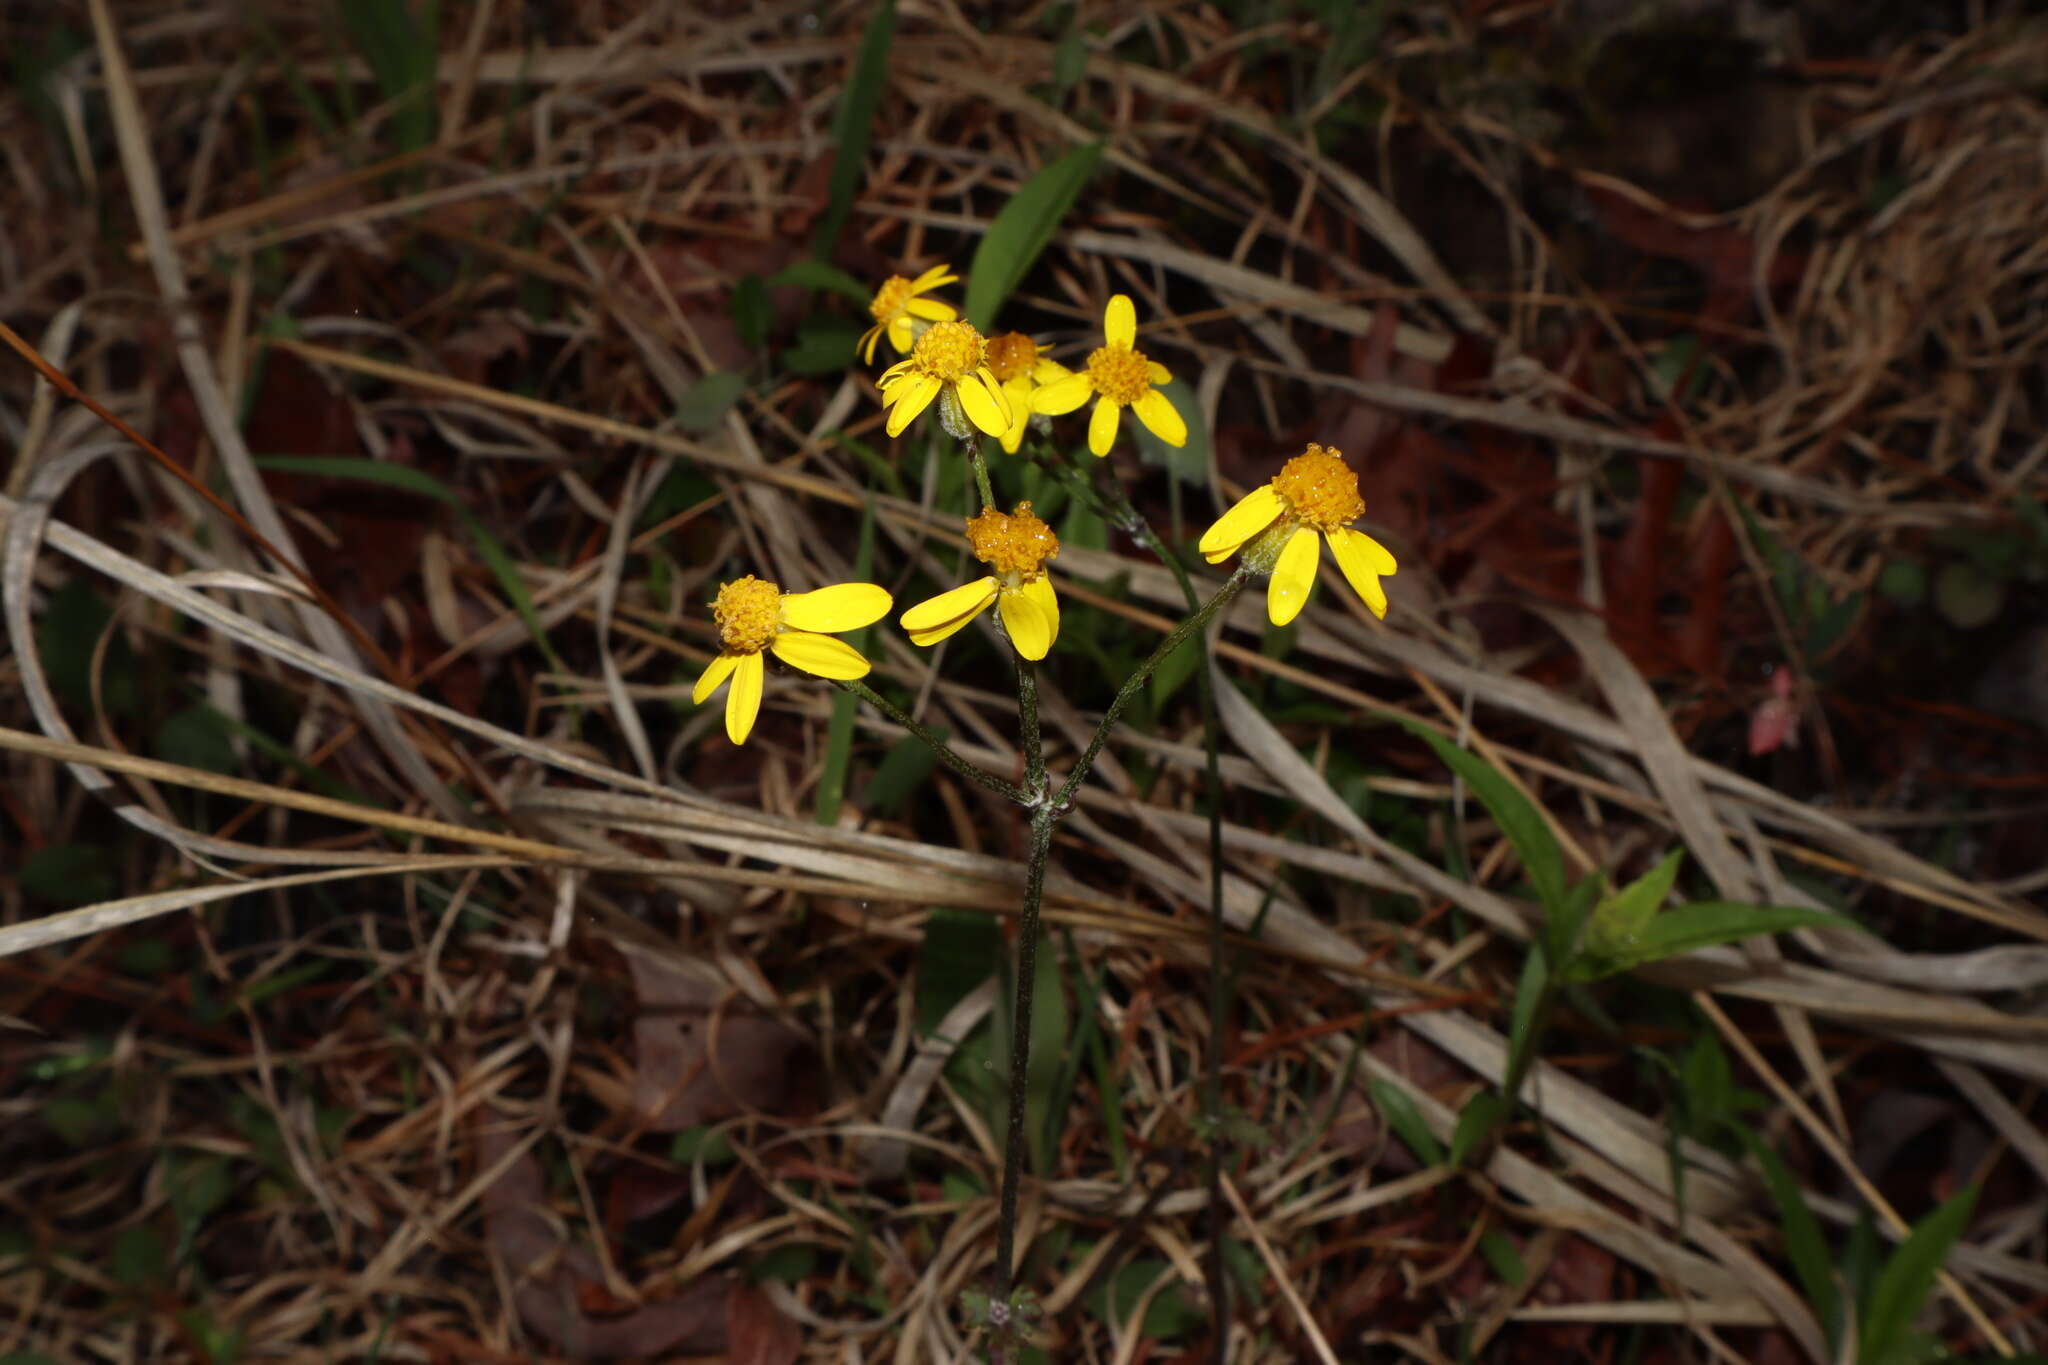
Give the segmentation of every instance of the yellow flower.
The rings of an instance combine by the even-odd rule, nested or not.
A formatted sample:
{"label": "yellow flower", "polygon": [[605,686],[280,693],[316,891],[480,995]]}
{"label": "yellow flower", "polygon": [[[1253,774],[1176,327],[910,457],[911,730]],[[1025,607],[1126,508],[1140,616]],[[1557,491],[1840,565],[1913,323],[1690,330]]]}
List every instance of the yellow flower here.
{"label": "yellow flower", "polygon": [[988,344],[971,324],[960,321],[933,322],[917,339],[909,357],[884,372],[878,380],[884,406],[888,412],[887,433],[893,439],[936,397],[942,398],[941,415],[950,433],[964,440],[973,433],[959,420],[961,416],[989,435],[1000,436],[1010,427],[1010,405],[988,364]]}
{"label": "yellow flower", "polygon": [[958,315],[949,305],[919,297],[930,290],[959,280],[947,265],[940,264],[925,271],[914,279],[893,275],[878,289],[870,305],[870,311],[876,323],[858,339],[865,363],[872,364],[878,340],[886,333],[898,355],[911,352],[917,331],[916,320],[931,322],[951,321]]}
{"label": "yellow flower", "polygon": [[712,610],[720,628],[722,650],[695,684],[692,701],[701,705],[730,677],[726,703],[726,730],[733,743],[744,744],[757,718],[764,682],[763,648],[770,650],[785,664],[826,679],[851,680],[867,675],[870,663],[851,646],[824,633],[857,629],[881,619],[893,605],[887,590],[872,583],[847,583],[796,594],[784,594],[777,584],[748,575],[722,585]]}
{"label": "yellow flower", "polygon": [[1044,349],[1023,333],[1013,332],[987,338],[987,365],[1002,388],[1011,410],[1011,421],[999,439],[1005,452],[1015,454],[1032,414],[1031,396],[1038,387],[1067,377],[1070,372],[1055,362],[1041,358]]}
{"label": "yellow flower", "polygon": [[917,646],[931,646],[961,629],[990,605],[996,602],[1006,633],[1022,658],[1042,660],[1059,633],[1059,605],[1043,564],[1058,554],[1059,542],[1050,527],[1031,512],[1031,503],[1021,501],[1009,515],[986,506],[979,516],[966,521],[966,534],[975,556],[995,572],[916,605],[903,613],[899,621]]}
{"label": "yellow flower", "polygon": [[1122,408],[1129,406],[1150,432],[1175,448],[1186,444],[1187,427],[1180,414],[1156,387],[1171,382],[1171,372],[1133,347],[1136,331],[1134,306],[1128,296],[1119,293],[1109,300],[1104,315],[1105,344],[1091,353],[1083,369],[1046,383],[1033,394],[1034,411],[1055,416],[1076,410],[1092,395],[1097,398],[1089,427],[1089,447],[1097,457],[1106,456],[1116,437]]}
{"label": "yellow flower", "polygon": [[1378,542],[1348,526],[1365,512],[1356,477],[1337,451],[1310,442],[1304,453],[1289,460],[1271,482],[1253,490],[1226,512],[1202,537],[1198,547],[1210,564],[1219,563],[1249,545],[1246,562],[1272,575],[1268,591],[1268,616],[1274,625],[1287,625],[1300,613],[1313,588],[1318,566],[1317,533],[1325,538],[1343,575],[1376,616],[1384,618],[1389,604],[1379,579],[1398,572],[1394,556]]}

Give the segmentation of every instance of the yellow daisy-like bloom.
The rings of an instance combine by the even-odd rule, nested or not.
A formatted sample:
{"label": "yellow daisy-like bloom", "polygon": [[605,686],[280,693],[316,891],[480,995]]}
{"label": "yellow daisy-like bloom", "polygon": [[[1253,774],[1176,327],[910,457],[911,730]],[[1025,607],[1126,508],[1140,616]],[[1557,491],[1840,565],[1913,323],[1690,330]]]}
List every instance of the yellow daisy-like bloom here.
{"label": "yellow daisy-like bloom", "polygon": [[851,680],[865,676],[870,669],[869,661],[851,646],[824,633],[858,629],[881,619],[893,605],[889,592],[873,583],[839,584],[804,593],[784,594],[777,584],[748,575],[721,586],[712,610],[720,629],[722,650],[695,684],[692,701],[701,705],[730,677],[726,703],[726,731],[733,744],[744,744],[756,720],[764,686],[764,648],[792,667],[826,679]]}
{"label": "yellow daisy-like bloom", "polygon": [[1136,331],[1134,304],[1127,295],[1117,294],[1108,301],[1104,317],[1105,344],[1091,353],[1083,369],[1044,384],[1032,396],[1034,411],[1055,416],[1076,410],[1092,396],[1097,398],[1089,426],[1089,448],[1098,457],[1106,456],[1117,434],[1122,409],[1127,405],[1153,434],[1175,448],[1185,444],[1188,429],[1180,414],[1156,386],[1171,382],[1171,372],[1133,347]]}
{"label": "yellow daisy-like bloom", "polygon": [[1032,513],[1029,501],[1019,503],[1009,515],[988,507],[966,523],[966,534],[975,556],[995,572],[916,605],[901,615],[900,623],[917,646],[930,646],[957,632],[995,602],[1007,634],[1021,657],[1035,661],[1044,658],[1059,633],[1059,605],[1043,565],[1058,553],[1059,542],[1049,525]]}
{"label": "yellow daisy-like bloom", "polygon": [[918,337],[909,357],[886,370],[878,380],[887,417],[886,434],[894,438],[936,398],[942,398],[941,410],[949,431],[964,440],[972,432],[964,426],[956,427],[956,413],[989,435],[1000,436],[1010,427],[1011,409],[1001,386],[990,369],[987,342],[971,324],[961,321],[935,322]]}
{"label": "yellow daisy-like bloom", "polygon": [[1044,349],[1024,333],[1010,332],[987,339],[987,364],[1002,389],[1011,409],[1011,422],[999,438],[1004,451],[1014,454],[1018,449],[1032,413],[1031,398],[1037,388],[1068,376],[1070,372],[1064,366],[1042,358]]}
{"label": "yellow daisy-like bloom", "polygon": [[1316,538],[1321,533],[1345,577],[1375,615],[1384,619],[1389,604],[1379,578],[1397,573],[1397,562],[1383,544],[1349,527],[1365,510],[1355,474],[1341,458],[1341,451],[1310,443],[1303,454],[1290,459],[1272,481],[1248,493],[1207,530],[1198,546],[1207,561],[1215,565],[1248,546],[1247,563],[1272,574],[1267,597],[1269,619],[1276,625],[1287,625],[1301,612],[1313,588],[1319,561]]}
{"label": "yellow daisy-like bloom", "polygon": [[893,275],[881,285],[870,304],[870,311],[875,323],[858,339],[865,363],[872,364],[878,341],[886,333],[897,354],[908,354],[912,349],[917,333],[917,319],[928,323],[954,320],[958,313],[949,305],[918,296],[959,279],[944,263],[925,271],[914,279]]}

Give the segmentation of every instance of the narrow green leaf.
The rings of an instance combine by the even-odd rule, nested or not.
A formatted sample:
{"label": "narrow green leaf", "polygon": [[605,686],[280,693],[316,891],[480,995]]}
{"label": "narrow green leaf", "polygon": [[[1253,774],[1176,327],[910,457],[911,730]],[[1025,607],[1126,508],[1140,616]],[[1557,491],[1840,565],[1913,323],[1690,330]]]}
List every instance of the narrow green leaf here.
{"label": "narrow green leaf", "polygon": [[999,309],[1034,264],[1095,169],[1104,147],[1099,141],[1074,148],[1036,173],[999,211],[975,251],[965,292],[965,312],[974,325],[986,333]]}
{"label": "narrow green leaf", "polygon": [[1506,1285],[1511,1288],[1519,1287],[1527,1277],[1526,1262],[1511,1240],[1498,1229],[1489,1229],[1481,1235],[1480,1244],[1481,1253]]}
{"label": "narrow green leaf", "polygon": [[1446,1153],[1422,1113],[1405,1091],[1390,1081],[1376,1077],[1370,1081],[1370,1091],[1381,1118],[1390,1130],[1406,1144],[1417,1159],[1429,1166],[1443,1165]]}
{"label": "narrow green leaf", "polygon": [[786,287],[791,286],[836,293],[864,306],[871,301],[873,290],[849,273],[837,267],[816,259],[805,259],[796,262],[767,279],[768,287]]}
{"label": "narrow green leaf", "polygon": [[1631,942],[1612,954],[1585,953],[1573,962],[1569,975],[1573,981],[1598,980],[1646,963],[1762,934],[1773,934],[1799,928],[1822,927],[1863,930],[1854,920],[1829,912],[1786,906],[1753,906],[1727,902],[1697,902],[1664,912],[1651,921]]}
{"label": "narrow green leaf", "polygon": [[1611,955],[1631,945],[1657,915],[1669,893],[1684,855],[1682,849],[1672,851],[1644,876],[1604,900],[1593,910],[1585,934],[1585,946],[1588,952]]}
{"label": "narrow green leaf", "polygon": [[1398,715],[1392,717],[1431,746],[1445,764],[1461,777],[1492,815],[1514,847],[1547,912],[1561,906],[1566,892],[1561,852],[1555,838],[1536,806],[1489,763],[1426,727]]}
{"label": "narrow green leaf", "polygon": [[793,375],[810,375],[826,374],[850,368],[854,364],[860,329],[847,319],[815,315],[799,324],[796,342],[780,352],[780,364]]}
{"label": "narrow green leaf", "polygon": [[813,255],[829,260],[849,214],[856,189],[866,172],[866,157],[872,134],[873,116],[888,74],[888,59],[896,21],[896,0],[883,0],[869,14],[864,35],[837,107],[831,132],[835,155],[826,208],[814,236]]}
{"label": "narrow green leaf", "polygon": [[916,1009],[919,1032],[930,1034],[961,999],[986,982],[995,970],[1001,951],[1001,937],[995,920],[989,915],[937,906],[929,912],[917,960],[917,992]]}
{"label": "narrow green leaf", "polygon": [[758,351],[766,345],[773,318],[773,313],[767,285],[758,274],[747,273],[736,279],[730,298],[730,307],[735,327],[742,341],[748,348]]}
{"label": "narrow green leaf", "polygon": [[697,380],[676,404],[676,424],[691,436],[706,436],[725,425],[725,416],[748,388],[748,378],[729,370],[714,370],[710,374]]}
{"label": "narrow green leaf", "polygon": [[1843,1324],[1841,1299],[1823,1234],[1797,1183],[1779,1155],[1745,1124],[1734,1129],[1762,1173],[1767,1191],[1778,1208],[1786,1256],[1799,1279],[1806,1298],[1828,1336],[1831,1353],[1839,1344]]}
{"label": "narrow green leaf", "polygon": [[1863,1309],[1859,1348],[1865,1359],[1880,1356],[1904,1344],[1914,1321],[1934,1287],[1947,1255],[1969,1222],[1979,1190],[1973,1185],[1958,1193],[1920,1221],[1887,1261]]}
{"label": "narrow green leaf", "polygon": [[[1513,1079],[1517,1084],[1526,1073],[1546,1021],[1543,1015],[1552,975],[1545,953],[1532,948],[1527,954],[1512,1009],[1508,1039],[1509,1051],[1505,1076]],[[1510,1093],[1506,1098],[1513,1103],[1519,1096]]]}
{"label": "narrow green leaf", "polygon": [[1509,1102],[1496,1091],[1482,1091],[1474,1094],[1461,1111],[1452,1138],[1448,1161],[1452,1167],[1463,1166],[1471,1155],[1483,1145],[1509,1113]]}

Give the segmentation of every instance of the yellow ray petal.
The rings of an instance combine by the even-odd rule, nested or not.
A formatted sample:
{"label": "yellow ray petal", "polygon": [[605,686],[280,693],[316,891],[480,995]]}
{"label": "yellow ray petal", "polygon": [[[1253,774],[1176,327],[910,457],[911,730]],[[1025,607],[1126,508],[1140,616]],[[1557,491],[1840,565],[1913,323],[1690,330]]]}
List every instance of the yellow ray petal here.
{"label": "yellow ray petal", "polygon": [[1156,385],[1164,385],[1171,382],[1172,374],[1164,365],[1154,361],[1147,361],[1147,372],[1150,382]]}
{"label": "yellow ray petal", "polygon": [[1290,537],[1275,563],[1268,591],[1269,620],[1276,626],[1285,626],[1294,620],[1306,604],[1313,587],[1317,569],[1319,552],[1316,532],[1302,527]]}
{"label": "yellow ray petal", "polygon": [[862,334],[858,344],[861,350],[864,364],[872,364],[878,341],[886,329],[885,325],[878,323]]}
{"label": "yellow ray petal", "polygon": [[1006,591],[999,594],[998,608],[1007,634],[1021,657],[1035,661],[1043,659],[1050,648],[1053,627],[1037,603],[1020,591]]}
{"label": "yellow ray petal", "polygon": [[1038,388],[1032,396],[1033,412],[1049,415],[1063,415],[1080,407],[1094,392],[1089,376],[1084,372],[1068,374]]}
{"label": "yellow ray petal", "polygon": [[949,265],[941,263],[928,268],[911,281],[909,293],[920,294],[932,289],[957,281],[959,277],[951,273]]}
{"label": "yellow ray petal", "polygon": [[744,744],[753,727],[760,707],[765,669],[763,660],[759,652],[739,657],[727,695],[726,712],[726,727],[729,738],[735,744]]}
{"label": "yellow ray petal", "polygon": [[1129,348],[1133,346],[1136,334],[1134,306],[1129,296],[1119,293],[1109,300],[1105,309],[1104,322],[1104,334],[1107,345],[1118,348]]}
{"label": "yellow ray petal", "polygon": [[[997,583],[993,577],[983,577],[910,607],[899,618],[899,624],[921,644],[944,638],[988,606],[997,594]],[[917,639],[936,631],[931,640]]]}
{"label": "yellow ray petal", "polygon": [[1378,578],[1395,573],[1398,567],[1392,554],[1372,538],[1347,527],[1339,527],[1326,536],[1340,569],[1352,587],[1376,616],[1384,618],[1388,609],[1388,598]]}
{"label": "yellow ray petal", "polygon": [[907,355],[912,351],[916,337],[915,329],[909,313],[900,313],[888,323],[888,334],[891,344],[898,353]]}
{"label": "yellow ray petal", "polygon": [[1169,445],[1177,447],[1185,446],[1188,426],[1170,401],[1156,389],[1147,389],[1132,405],[1133,412],[1154,435]]}
{"label": "yellow ray petal", "polygon": [[1097,400],[1089,425],[1088,442],[1090,450],[1098,457],[1105,457],[1114,443],[1118,430],[1121,405],[1106,397]]}
{"label": "yellow ray petal", "polygon": [[1035,384],[1041,386],[1048,385],[1068,377],[1072,372],[1058,362],[1041,358],[1035,364],[1031,372],[1031,377]]}
{"label": "yellow ray petal", "polygon": [[870,668],[869,661],[850,645],[832,636],[797,630],[787,630],[777,634],[769,646],[779,659],[793,667],[822,678],[841,680],[857,679],[866,675]]}
{"label": "yellow ray petal", "polygon": [[722,653],[712,661],[695,685],[692,696],[693,702],[700,705],[722,685],[737,665],[741,656]]}
{"label": "yellow ray petal", "polygon": [[957,316],[956,310],[945,303],[935,300],[913,298],[906,303],[905,308],[910,315],[936,322],[954,320]]}
{"label": "yellow ray petal", "polygon": [[1219,518],[1203,535],[1198,548],[1208,562],[1217,563],[1236,553],[1242,546],[1267,528],[1283,513],[1284,506],[1271,484],[1262,484],[1243,497]]}
{"label": "yellow ray petal", "polygon": [[962,377],[955,386],[964,412],[974,425],[987,434],[1001,437],[1010,425],[1009,404],[991,371],[983,368]]}
{"label": "yellow ray petal", "polygon": [[1060,621],[1060,611],[1057,597],[1048,576],[1042,574],[1037,578],[1025,582],[1020,589],[1024,596],[1033,602],[1045,616],[1049,624],[1049,644],[1057,641]]}
{"label": "yellow ray petal", "polygon": [[782,624],[797,630],[816,632],[839,632],[861,628],[881,619],[892,607],[892,598],[885,588],[873,583],[847,583],[820,588],[809,592],[783,595],[780,600]]}
{"label": "yellow ray petal", "polygon": [[886,429],[888,436],[895,437],[932,402],[942,387],[940,380],[933,376],[922,374],[914,374],[898,384],[886,401],[891,404]]}

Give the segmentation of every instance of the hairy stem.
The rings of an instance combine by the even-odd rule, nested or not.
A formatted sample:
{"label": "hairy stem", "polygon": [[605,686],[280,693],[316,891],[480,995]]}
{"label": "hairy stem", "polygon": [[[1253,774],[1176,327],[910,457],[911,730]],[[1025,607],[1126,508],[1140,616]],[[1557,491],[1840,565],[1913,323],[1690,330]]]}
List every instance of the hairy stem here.
{"label": "hairy stem", "polygon": [[1020,804],[1028,802],[1026,792],[1014,784],[983,769],[949,747],[938,735],[859,681],[833,680],[836,686],[870,704],[924,742],[947,767],[1000,796]]}

